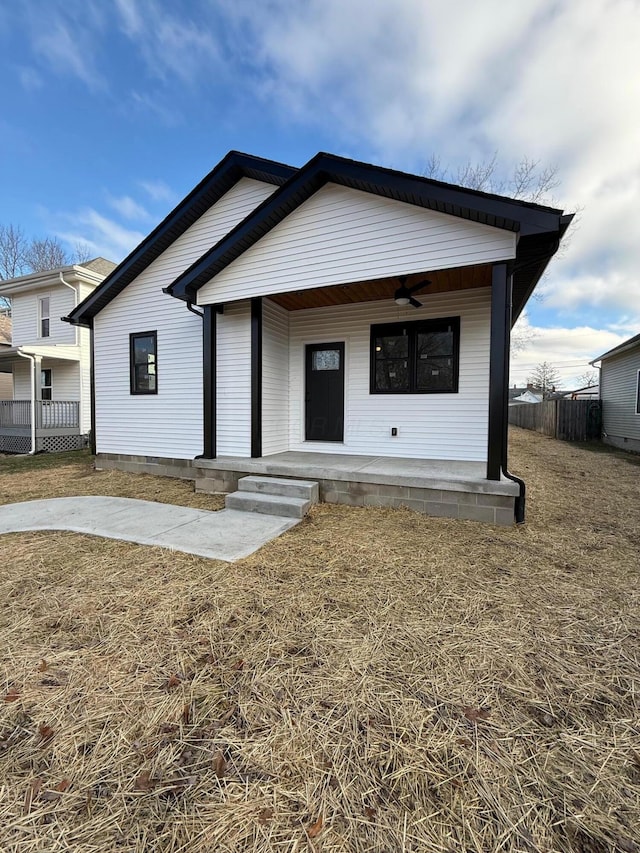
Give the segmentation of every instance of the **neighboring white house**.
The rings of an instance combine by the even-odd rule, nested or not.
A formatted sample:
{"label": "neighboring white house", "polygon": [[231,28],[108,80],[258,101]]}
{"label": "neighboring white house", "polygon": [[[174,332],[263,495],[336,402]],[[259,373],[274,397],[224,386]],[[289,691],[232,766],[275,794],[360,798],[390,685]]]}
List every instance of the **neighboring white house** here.
{"label": "neighboring white house", "polygon": [[516,397],[512,398],[511,404],[526,403],[530,404],[534,404],[542,402],[543,398],[542,393],[535,393],[528,389],[523,392],[523,393]]}
{"label": "neighboring white house", "polygon": [[[7,314],[0,312],[0,353],[11,347],[11,319]],[[11,372],[3,372],[0,364],[0,400],[8,400],[12,399],[13,391],[13,382]]]}
{"label": "neighboring white house", "polygon": [[95,432],[99,465],[192,476],[200,488],[229,490],[246,471],[319,478],[324,499],[356,504],[407,503],[426,512],[505,522],[524,511],[524,487],[506,468],[507,372],[510,329],[555,251],[572,217],[556,210],[323,154],[298,169],[232,151],[67,319],[93,330],[95,359]]}
{"label": "neighboring white house", "polygon": [[622,449],[640,452],[640,333],[595,359],[592,364],[600,363],[600,397],[602,401],[603,441]]}
{"label": "neighboring white house", "polygon": [[61,319],[91,293],[117,265],[102,258],[97,258],[80,265],[70,265],[54,270],[29,274],[0,283],[0,295],[10,299],[12,315],[12,345],[0,348],[0,372],[11,377],[12,390],[11,400],[0,402],[0,451],[7,452],[72,449],[83,445],[91,428],[90,350],[89,332],[85,329],[71,327]]}

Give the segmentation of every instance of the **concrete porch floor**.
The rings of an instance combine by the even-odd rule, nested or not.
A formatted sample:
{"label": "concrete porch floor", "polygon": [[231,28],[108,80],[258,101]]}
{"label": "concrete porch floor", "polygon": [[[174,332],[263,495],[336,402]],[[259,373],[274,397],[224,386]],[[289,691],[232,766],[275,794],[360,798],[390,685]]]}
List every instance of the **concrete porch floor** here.
{"label": "concrete porch floor", "polygon": [[493,495],[516,496],[519,491],[517,484],[503,477],[500,481],[486,480],[486,464],[481,462],[405,458],[290,451],[256,458],[236,457],[220,457],[211,460],[195,459],[192,466],[200,471],[200,477],[216,477],[215,472],[238,472],[286,477],[375,484],[444,491],[451,491]]}

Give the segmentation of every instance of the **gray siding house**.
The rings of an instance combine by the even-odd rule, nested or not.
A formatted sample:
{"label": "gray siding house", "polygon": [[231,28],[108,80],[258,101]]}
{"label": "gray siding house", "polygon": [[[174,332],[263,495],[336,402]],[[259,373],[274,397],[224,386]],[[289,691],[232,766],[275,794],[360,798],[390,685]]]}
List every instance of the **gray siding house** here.
{"label": "gray siding house", "polygon": [[603,441],[629,451],[640,452],[640,333],[594,360],[593,364],[601,361],[600,391],[603,407]]}

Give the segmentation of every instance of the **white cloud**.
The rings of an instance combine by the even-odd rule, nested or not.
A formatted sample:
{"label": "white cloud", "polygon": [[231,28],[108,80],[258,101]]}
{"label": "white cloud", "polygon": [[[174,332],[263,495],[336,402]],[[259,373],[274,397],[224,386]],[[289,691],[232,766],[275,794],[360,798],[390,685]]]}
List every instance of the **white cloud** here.
{"label": "white cloud", "polygon": [[116,197],[107,194],[107,203],[121,216],[126,219],[142,222],[147,221],[153,218],[145,208],[128,195]]}
{"label": "white cloud", "polygon": [[145,235],[139,231],[126,228],[118,222],[103,215],[89,206],[74,214],[65,214],[57,217],[58,226],[55,234],[71,246],[84,243],[88,245],[95,254],[117,262],[121,260],[141,242]]}
{"label": "white cloud", "polygon": [[220,62],[221,57],[210,19],[195,20],[184,7],[175,14],[163,3],[159,3],[154,0],[115,0],[122,30],[127,37],[134,41],[151,74],[161,79],[169,77],[177,78],[184,83],[192,83],[207,72],[214,73]]}
{"label": "white cloud", "polygon": [[516,333],[521,323],[531,334],[531,339],[522,351],[512,356],[510,372],[510,385],[523,385],[536,366],[545,361],[551,364],[559,373],[563,388],[570,389],[578,386],[578,376],[592,369],[589,363],[599,355],[624,341],[630,335],[611,330],[604,330],[586,326],[579,326],[572,328],[547,328],[530,326],[527,317],[520,318],[515,328]]}
{"label": "white cloud", "polygon": [[163,201],[174,202],[176,199],[176,195],[164,181],[160,180],[141,180],[137,182],[141,188],[146,192],[153,201]]}
{"label": "white cloud", "polygon": [[23,66],[18,67],[18,74],[20,82],[24,89],[29,92],[33,92],[42,88],[44,84],[42,77],[33,67]]}

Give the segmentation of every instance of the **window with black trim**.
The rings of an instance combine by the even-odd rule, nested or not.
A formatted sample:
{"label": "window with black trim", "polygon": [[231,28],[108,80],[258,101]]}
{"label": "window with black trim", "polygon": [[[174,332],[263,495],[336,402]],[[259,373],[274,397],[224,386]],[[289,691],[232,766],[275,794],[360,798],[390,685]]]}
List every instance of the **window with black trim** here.
{"label": "window with black trim", "polygon": [[41,369],[41,401],[52,401],[52,369]]}
{"label": "window with black trim", "polygon": [[150,332],[134,333],[130,334],[130,394],[157,394],[157,331],[148,331]]}
{"label": "window with black trim", "polygon": [[370,388],[372,394],[458,393],[460,317],[375,325],[371,327]]}
{"label": "window with black trim", "polygon": [[637,374],[636,397],[636,414],[640,415],[640,370],[638,370]]}

